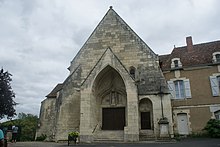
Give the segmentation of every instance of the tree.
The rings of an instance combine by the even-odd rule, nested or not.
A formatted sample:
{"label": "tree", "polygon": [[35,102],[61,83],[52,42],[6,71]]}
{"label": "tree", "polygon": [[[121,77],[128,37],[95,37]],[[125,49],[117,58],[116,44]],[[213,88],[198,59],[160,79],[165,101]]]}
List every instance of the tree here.
{"label": "tree", "polygon": [[36,130],[38,122],[38,117],[36,115],[21,113],[19,113],[18,116],[18,120],[20,120],[20,124],[19,124],[21,128],[21,132],[20,139],[22,141],[33,141],[35,138]]}
{"label": "tree", "polygon": [[8,119],[9,119],[16,115],[14,107],[16,104],[17,103],[13,100],[15,97],[15,95],[11,87],[11,80],[12,82],[11,76],[12,76],[7,70],[6,73],[3,69],[3,67],[0,72],[0,119],[4,118],[6,115]]}
{"label": "tree", "polygon": [[9,128],[7,129],[11,129],[11,125],[12,126],[14,125],[18,127],[18,133],[17,138],[18,136],[18,141],[33,141],[35,140],[35,136],[38,122],[38,117],[35,115],[31,114],[19,113],[18,116],[18,118],[14,120],[8,121],[1,124],[4,126]]}

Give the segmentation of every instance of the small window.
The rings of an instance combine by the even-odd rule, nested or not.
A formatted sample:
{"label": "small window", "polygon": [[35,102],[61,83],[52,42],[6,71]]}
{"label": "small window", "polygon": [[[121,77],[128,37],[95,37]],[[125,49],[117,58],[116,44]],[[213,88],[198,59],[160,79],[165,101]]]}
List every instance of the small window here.
{"label": "small window", "polygon": [[184,81],[182,80],[177,80],[179,81],[174,81],[175,88],[176,98],[179,99],[185,98],[185,92]]}
{"label": "small window", "polygon": [[174,60],[174,67],[178,67],[178,60]]}
{"label": "small window", "polygon": [[220,63],[220,52],[215,52],[212,54],[213,58],[212,61],[213,59],[213,63]]}
{"label": "small window", "polygon": [[215,118],[218,120],[220,120],[220,110],[219,110],[215,112],[214,111]]}
{"label": "small window", "polygon": [[180,62],[180,58],[173,58],[171,61],[171,68],[181,68],[182,67],[182,63]]}
{"label": "small window", "polygon": [[130,74],[135,80],[135,68],[134,67],[130,67]]}
{"label": "small window", "polygon": [[215,56],[216,58],[216,62],[220,62],[220,54],[216,54]]}

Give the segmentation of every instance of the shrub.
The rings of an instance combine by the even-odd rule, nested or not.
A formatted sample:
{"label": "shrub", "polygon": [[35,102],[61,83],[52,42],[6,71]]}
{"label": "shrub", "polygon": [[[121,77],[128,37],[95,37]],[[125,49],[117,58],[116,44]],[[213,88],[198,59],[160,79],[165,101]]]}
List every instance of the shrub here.
{"label": "shrub", "polygon": [[212,119],[210,119],[207,123],[204,129],[205,130],[206,130],[209,136],[215,138],[220,138],[220,120]]}
{"label": "shrub", "polygon": [[79,133],[75,131],[73,132],[71,132],[67,135],[71,137],[76,137],[76,139],[79,135]]}
{"label": "shrub", "polygon": [[47,137],[47,135],[45,134],[41,134],[41,136],[38,136],[36,139],[36,141],[44,141]]}

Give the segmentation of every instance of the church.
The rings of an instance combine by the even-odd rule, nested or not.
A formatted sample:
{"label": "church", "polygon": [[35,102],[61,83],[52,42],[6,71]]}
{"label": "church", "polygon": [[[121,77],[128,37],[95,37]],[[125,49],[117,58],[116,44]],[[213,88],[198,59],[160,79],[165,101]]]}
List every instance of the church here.
{"label": "church", "polygon": [[47,134],[47,140],[58,141],[62,141],[67,140],[69,132],[78,131],[80,142],[111,141],[116,141],[131,142],[150,139],[148,138],[169,138],[173,136],[173,129],[171,99],[171,95],[164,76],[159,64],[159,57],[129,26],[111,7],[108,11],[76,55],[71,62],[69,68],[69,75],[64,82],[57,85],[46,97],[41,104],[39,127],[36,136],[39,136],[43,134]]}

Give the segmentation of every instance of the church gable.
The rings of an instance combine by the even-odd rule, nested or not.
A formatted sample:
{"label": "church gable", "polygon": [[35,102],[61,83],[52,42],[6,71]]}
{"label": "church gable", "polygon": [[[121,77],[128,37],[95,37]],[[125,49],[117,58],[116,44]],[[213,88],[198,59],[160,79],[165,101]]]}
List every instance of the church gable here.
{"label": "church gable", "polygon": [[[110,47],[113,51],[119,58],[122,62],[127,62],[128,60],[132,63],[142,62],[146,61],[150,61],[158,57],[155,54],[138,36],[121,18],[113,9],[109,9],[109,10],[93,32],[89,38],[85,43],[81,49],[73,60],[71,64],[70,69],[71,73],[80,63],[83,66],[88,66],[87,63],[90,63],[89,67],[84,67],[87,68],[91,68],[96,63],[98,58],[100,58],[100,57],[106,48]],[[130,67],[130,63],[124,63],[127,68]],[[151,65],[152,67],[152,62]]]}
{"label": "church gable", "polygon": [[[106,14],[91,35],[80,50],[71,63],[70,70],[70,74],[72,74],[76,68],[80,65],[82,69],[81,77],[82,83],[89,74],[91,70],[97,63],[107,48],[111,48],[113,52],[128,71],[133,67],[135,69],[136,75],[134,78],[135,80],[140,81],[139,92],[144,94],[148,91],[158,92],[158,87],[160,83],[156,82],[159,78],[160,80],[162,75],[159,69],[158,70],[159,64],[158,57],[147,45],[125,22],[111,7]],[[149,82],[152,83],[154,84],[149,84]],[[155,84],[157,85],[155,88]]]}

